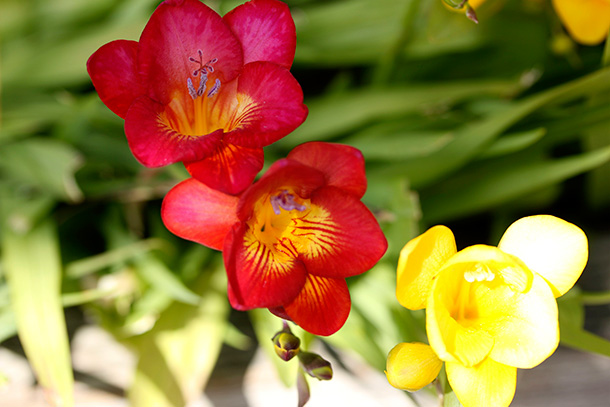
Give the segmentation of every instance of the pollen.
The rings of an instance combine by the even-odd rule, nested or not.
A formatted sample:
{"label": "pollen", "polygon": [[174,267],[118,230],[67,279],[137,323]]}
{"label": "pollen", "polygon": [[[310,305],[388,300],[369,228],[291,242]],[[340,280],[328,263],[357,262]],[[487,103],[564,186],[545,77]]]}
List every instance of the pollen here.
{"label": "pollen", "polygon": [[295,198],[293,194],[290,193],[286,190],[282,190],[279,194],[274,196],[270,198],[271,205],[275,214],[280,216],[281,212],[280,208],[287,211],[296,210],[303,212],[307,207],[294,201]]}

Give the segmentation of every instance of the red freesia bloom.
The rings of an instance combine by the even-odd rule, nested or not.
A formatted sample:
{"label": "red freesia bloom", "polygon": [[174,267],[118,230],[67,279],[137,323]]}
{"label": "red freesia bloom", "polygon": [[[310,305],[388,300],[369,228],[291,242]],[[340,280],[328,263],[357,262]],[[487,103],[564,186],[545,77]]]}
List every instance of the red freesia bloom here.
{"label": "red freesia bloom", "polygon": [[374,265],[386,251],[387,242],[375,218],[360,200],[366,189],[366,182],[363,157],[358,150],[348,146],[321,142],[310,142],[297,147],[284,159],[278,161],[255,183],[237,197],[214,190],[192,178],[180,183],[166,195],[161,212],[165,225],[176,235],[222,251],[228,278],[229,300],[234,308],[241,310],[265,307],[278,315],[294,321],[307,331],[319,335],[331,335],[343,325],[349,314],[351,302],[345,278],[363,273]]}
{"label": "red freesia bloom", "polygon": [[296,31],[288,7],[278,0],[253,0],[236,8],[222,17],[198,0],[167,0],[159,5],[147,24],[139,41],[117,40],[104,45],[91,56],[87,64],[89,75],[102,100],[111,110],[124,119],[126,136],[134,156],[145,166],[156,167],[182,161],[192,176],[212,187],[228,193],[238,193],[250,184],[263,165],[263,147],[276,141],[292,131],[303,122],[307,114],[301,88],[289,71],[296,47]]}

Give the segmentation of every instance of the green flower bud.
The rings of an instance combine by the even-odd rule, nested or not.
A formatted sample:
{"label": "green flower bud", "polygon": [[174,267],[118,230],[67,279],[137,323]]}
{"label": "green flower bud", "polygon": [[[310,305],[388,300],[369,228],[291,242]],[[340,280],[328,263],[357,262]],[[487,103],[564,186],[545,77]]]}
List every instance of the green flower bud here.
{"label": "green flower bud", "polygon": [[292,334],[293,333],[289,331],[283,330],[276,333],[272,339],[274,346],[276,354],[284,361],[288,361],[298,354],[300,350],[300,339]]}
{"label": "green flower bud", "polygon": [[328,380],[332,379],[333,371],[330,362],[324,359],[320,356],[316,354],[308,352],[300,352],[298,356],[304,371],[311,376],[320,380]]}

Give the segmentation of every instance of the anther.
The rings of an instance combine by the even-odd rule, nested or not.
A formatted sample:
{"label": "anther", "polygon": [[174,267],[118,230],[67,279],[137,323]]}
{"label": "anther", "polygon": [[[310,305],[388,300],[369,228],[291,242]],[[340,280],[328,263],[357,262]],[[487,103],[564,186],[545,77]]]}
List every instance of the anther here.
{"label": "anther", "polygon": [[219,91],[221,84],[220,80],[217,78],[215,81],[215,83],[211,90],[208,92],[207,97],[211,97],[213,96]]}
{"label": "anther", "polygon": [[289,193],[284,189],[280,194],[275,196],[271,197],[270,201],[274,212],[277,215],[281,214],[280,208],[289,211],[294,210],[303,211],[307,208],[305,205],[301,205],[294,201],[294,195]]}
{"label": "anther", "polygon": [[199,93],[195,88],[191,79],[192,78],[188,78],[187,81],[187,86],[189,94],[194,101],[199,95]]}

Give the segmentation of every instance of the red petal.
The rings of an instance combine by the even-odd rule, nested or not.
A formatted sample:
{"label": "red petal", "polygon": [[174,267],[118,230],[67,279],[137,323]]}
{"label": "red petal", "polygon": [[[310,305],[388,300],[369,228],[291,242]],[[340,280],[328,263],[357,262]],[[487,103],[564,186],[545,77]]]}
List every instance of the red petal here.
{"label": "red petal", "polygon": [[296,30],[288,5],[276,0],[252,0],[236,8],[227,14],[223,18],[242,44],[244,55],[244,63],[259,61],[267,61],[276,63],[287,68],[291,67],[294,58],[296,46]]}
{"label": "red petal", "polygon": [[227,133],[226,138],[227,142],[234,144],[252,148],[262,147],[272,143],[287,135],[299,126],[305,119],[308,112],[307,108],[303,103],[303,94],[300,85],[287,69],[270,62],[253,62],[244,66],[243,71],[238,80],[237,97],[240,102],[230,128],[235,129]]}
{"label": "red petal", "polygon": [[305,282],[306,271],[302,263],[295,258],[268,247],[255,239],[247,224],[239,223],[234,226],[224,243],[223,256],[228,279],[228,292],[230,303],[235,309],[242,310],[257,308],[277,307],[292,301],[301,290]]}
{"label": "red petal", "polygon": [[125,119],[125,131],[129,145],[136,159],[148,167],[158,167],[181,161],[194,161],[201,160],[210,156],[214,153],[222,138],[222,129],[207,135],[197,136],[190,136],[178,133],[171,128],[165,119],[165,110],[164,106],[145,96],[136,99],[129,110]]}
{"label": "red petal", "polygon": [[323,142],[310,142],[295,147],[287,156],[288,159],[295,160],[319,170],[325,175],[327,185],[335,186],[360,198],[365,194],[367,183],[365,172],[365,162],[361,152],[356,148],[346,145]]}
{"label": "red petal", "polygon": [[264,164],[264,154],[262,148],[255,149],[251,149],[221,142],[212,156],[200,161],[189,163],[185,163],[186,168],[193,177],[203,182],[212,188],[234,195],[238,194],[250,185],[254,179],[256,175],[262,168]]}
{"label": "red petal", "polygon": [[202,51],[201,59],[203,64],[216,58],[217,62],[213,63],[214,73],[208,77],[219,79],[224,84],[237,76],[243,65],[243,55],[240,43],[226,24],[218,14],[198,0],[167,0],[160,4],[151,17],[142,34],[140,40],[138,67],[148,86],[148,95],[165,105],[178,95],[188,99],[187,78],[193,78],[193,72],[200,67],[198,63],[190,61],[189,58],[200,59],[198,51]]}
{"label": "red petal", "polygon": [[285,312],[290,316],[292,320],[305,330],[315,335],[327,336],[333,334],[343,326],[349,315],[351,304],[350,296],[345,279],[338,279],[319,277],[308,274],[306,282],[303,288],[294,301],[284,307]]}
{"label": "red petal", "polygon": [[301,259],[310,273],[321,276],[335,278],[346,277],[361,274],[374,266],[384,254],[387,248],[387,241],[373,214],[358,199],[336,187],[325,187],[317,190],[311,196],[312,211],[299,220],[293,232],[295,244],[300,247]]}
{"label": "red petal", "polygon": [[163,201],[161,215],[165,226],[174,234],[185,239],[193,241],[214,249],[222,250],[224,240],[231,228],[238,220],[236,216],[237,198],[212,189],[197,180],[190,178],[178,184],[168,192]]}
{"label": "red petal", "polygon": [[243,193],[241,197],[238,209],[238,217],[243,220],[250,218],[254,204],[265,195],[278,193],[282,190],[288,188],[292,189],[299,197],[307,199],[314,190],[324,185],[324,179],[323,174],[312,168],[291,160],[281,159],[274,163],[260,179]]}
{"label": "red petal", "polygon": [[125,118],[128,109],[135,99],[145,92],[139,81],[136,65],[138,41],[117,40],[104,45],[97,50],[87,61],[87,69],[94,86],[104,104],[121,118]]}

